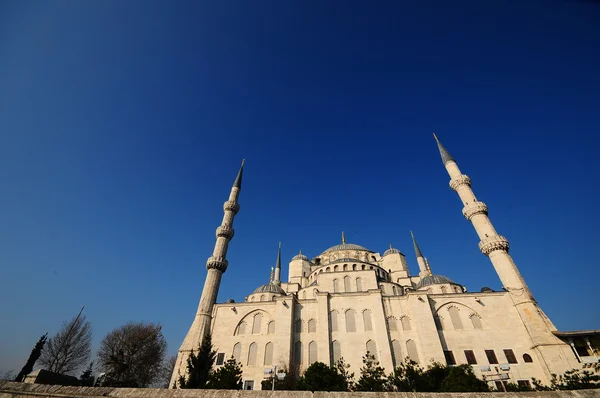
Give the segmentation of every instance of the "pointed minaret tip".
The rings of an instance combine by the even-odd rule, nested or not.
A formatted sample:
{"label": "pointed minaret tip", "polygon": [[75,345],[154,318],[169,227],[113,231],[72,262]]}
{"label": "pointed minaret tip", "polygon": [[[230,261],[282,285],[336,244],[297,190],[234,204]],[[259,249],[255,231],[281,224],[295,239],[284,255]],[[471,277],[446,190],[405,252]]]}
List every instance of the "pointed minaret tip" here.
{"label": "pointed minaret tip", "polygon": [[278,251],[276,263],[276,268],[281,269],[281,242],[279,242],[278,247]]}
{"label": "pointed minaret tip", "polygon": [[243,168],[245,163],[245,159],[243,159],[238,173],[233,186],[236,187],[241,190],[242,178],[243,172]]}
{"label": "pointed minaret tip", "polygon": [[345,235],[343,231],[342,232],[342,244],[345,244],[346,242]]}
{"label": "pointed minaret tip", "polygon": [[417,258],[422,257],[424,257],[417,243],[413,233],[411,230],[410,232],[413,242],[415,253]]}
{"label": "pointed minaret tip", "polygon": [[436,134],[434,133],[433,135],[436,142],[444,165],[451,161],[455,161],[454,159],[440,142]]}

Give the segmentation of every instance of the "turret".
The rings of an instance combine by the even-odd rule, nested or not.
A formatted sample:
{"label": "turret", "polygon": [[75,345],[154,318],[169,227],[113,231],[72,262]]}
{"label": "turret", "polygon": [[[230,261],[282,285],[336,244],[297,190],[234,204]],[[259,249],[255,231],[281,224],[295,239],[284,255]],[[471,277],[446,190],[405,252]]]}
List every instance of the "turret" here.
{"label": "turret", "polygon": [[289,264],[289,268],[288,281],[291,284],[296,283],[303,287],[307,286],[308,279],[307,279],[310,273],[310,262],[306,256],[300,251],[300,253],[292,258]]}
{"label": "turret", "polygon": [[414,249],[418,265],[420,270],[419,275],[422,278],[432,275],[431,269],[427,260],[423,255],[420,248],[417,243],[412,231],[410,231],[414,247]]}
{"label": "turret", "polygon": [[409,273],[408,266],[405,255],[399,250],[395,248],[394,249],[390,243],[389,249],[384,252],[381,261],[381,267],[390,273],[391,280],[396,283],[402,283],[404,279],[409,278]]}

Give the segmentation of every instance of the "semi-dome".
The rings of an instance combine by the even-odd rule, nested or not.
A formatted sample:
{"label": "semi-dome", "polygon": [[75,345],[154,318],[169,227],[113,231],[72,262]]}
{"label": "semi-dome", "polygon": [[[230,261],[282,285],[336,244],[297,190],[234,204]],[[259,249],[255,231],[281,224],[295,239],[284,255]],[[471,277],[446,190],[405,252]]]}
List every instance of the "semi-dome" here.
{"label": "semi-dome", "polygon": [[399,250],[390,246],[390,248],[384,252],[383,256],[385,257],[386,256],[390,254],[402,254]]}
{"label": "semi-dome", "polygon": [[453,281],[445,276],[433,274],[425,277],[421,279],[418,283],[415,289],[419,289],[427,286],[439,284],[448,284],[459,285]]}
{"label": "semi-dome", "polygon": [[300,252],[300,253],[293,257],[292,260],[292,261],[296,260],[300,260],[309,261],[308,257],[302,254],[302,252]]}
{"label": "semi-dome", "polygon": [[281,286],[276,284],[270,283],[259,286],[257,289],[255,289],[253,293],[269,293],[280,294],[285,295],[286,293],[281,287]]}
{"label": "semi-dome", "polygon": [[330,247],[321,254],[325,254],[330,253],[336,251],[344,251],[349,250],[364,251],[371,252],[370,250],[362,246],[354,244],[343,243]]}

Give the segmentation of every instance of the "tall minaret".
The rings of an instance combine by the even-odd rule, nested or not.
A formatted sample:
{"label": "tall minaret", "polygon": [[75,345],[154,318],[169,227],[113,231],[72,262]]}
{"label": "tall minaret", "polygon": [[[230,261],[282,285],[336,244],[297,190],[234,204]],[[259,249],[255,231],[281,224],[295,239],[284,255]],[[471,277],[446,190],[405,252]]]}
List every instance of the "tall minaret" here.
{"label": "tall minaret", "polygon": [[228,201],[224,202],[224,214],[221,225],[216,230],[216,241],[212,256],[208,258],[206,265],[207,273],[196,315],[194,320],[179,350],[177,359],[170,383],[171,388],[177,382],[180,375],[185,375],[187,359],[192,350],[197,351],[204,338],[210,331],[213,306],[216,302],[222,276],[228,266],[226,258],[229,243],[234,236],[233,221],[239,210],[238,198],[241,190],[244,159],[231,189]]}
{"label": "tall minaret", "polygon": [[553,349],[561,342],[551,333],[557,329],[537,304],[513,260],[509,254],[509,243],[507,239],[497,233],[488,216],[488,208],[485,203],[478,201],[471,188],[471,181],[469,177],[462,174],[455,160],[442,145],[435,134],[434,135],[443,163],[450,177],[450,187],[457,193],[464,205],[462,212],[466,219],[471,222],[480,239],[479,248],[483,254],[489,257],[505,289],[509,294],[532,340],[532,345],[542,356],[547,372],[551,372],[550,365],[559,353]]}
{"label": "tall minaret", "polygon": [[415,253],[420,270],[419,275],[422,278],[428,276],[432,274],[428,263],[426,259],[423,255],[417,243],[413,233],[414,232],[410,231],[413,242]]}
{"label": "tall minaret", "polygon": [[274,275],[274,277],[272,281],[273,284],[280,285],[281,283],[280,279],[281,269],[281,242],[279,242],[278,249],[276,264]]}

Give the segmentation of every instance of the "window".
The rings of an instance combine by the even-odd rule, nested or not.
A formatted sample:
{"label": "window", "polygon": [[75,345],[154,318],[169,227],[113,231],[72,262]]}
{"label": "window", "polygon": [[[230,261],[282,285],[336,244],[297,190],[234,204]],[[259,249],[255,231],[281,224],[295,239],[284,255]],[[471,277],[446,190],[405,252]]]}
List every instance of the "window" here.
{"label": "window", "polygon": [[335,265],[333,269],[334,272],[337,272],[338,270],[338,265]]}
{"label": "window", "polygon": [[257,344],[253,342],[250,346],[249,348],[247,365],[250,366],[255,366],[256,364],[257,348]]}
{"label": "window", "polygon": [[347,271],[348,270],[348,266],[349,265],[345,264],[343,266],[343,271]]}
{"label": "window", "polygon": [[408,340],[406,343],[407,350],[408,356],[410,359],[418,363],[419,363],[418,353],[417,350],[416,343],[412,340]]}
{"label": "window", "polygon": [[392,358],[394,363],[394,367],[398,367],[402,361],[402,356],[400,344],[397,340],[393,340],[391,344],[392,350]]}
{"label": "window", "polygon": [[356,332],[355,319],[355,311],[351,309],[350,309],[345,312],[346,328],[346,332]]}
{"label": "window", "polygon": [[487,357],[489,364],[498,364],[498,361],[495,352],[492,350],[485,350],[485,353]]}
{"label": "window", "polygon": [[225,353],[218,353],[216,359],[216,365],[223,365],[224,361]]}
{"label": "window", "polygon": [[264,295],[260,295],[260,300],[258,301],[266,301],[263,299],[265,299]]}
{"label": "window", "polygon": [[335,365],[342,356],[341,353],[341,346],[339,342],[340,341],[333,341],[331,345],[332,345],[331,351],[332,359],[332,366],[336,366]]}
{"label": "window", "polygon": [[275,323],[276,322],[272,321],[268,323],[268,334],[274,334],[275,332]]}
{"label": "window", "polygon": [[309,354],[309,365],[317,361],[318,350],[317,349],[317,342],[315,341],[311,341],[308,347],[309,351],[308,356]]}
{"label": "window", "polygon": [[270,342],[269,342],[265,345],[264,360],[264,365],[270,365],[272,364],[273,352],[273,344]]}
{"label": "window", "polygon": [[476,358],[473,351],[471,350],[465,350],[464,352],[468,364],[472,365],[473,364],[477,364]]}
{"label": "window", "polygon": [[357,291],[361,291],[363,290],[362,287],[362,282],[361,278],[356,278],[356,289]]}
{"label": "window", "polygon": [[406,316],[405,316],[401,318],[401,322],[402,328],[404,331],[409,331],[411,330],[409,318]]}
{"label": "window", "polygon": [[529,380],[517,380],[518,387],[521,389],[531,389],[531,384]]}
{"label": "window", "polygon": [[452,351],[448,350],[444,350],[444,355],[448,366],[449,365],[455,365],[456,363],[454,355]]}
{"label": "window", "polygon": [[253,334],[260,334],[261,330],[262,316],[263,315],[259,313],[254,316],[253,325],[252,335]]}
{"label": "window", "polygon": [[316,320],[312,319],[310,319],[308,323],[308,333],[315,333],[316,331]]}
{"label": "window", "polygon": [[338,279],[334,279],[333,282],[333,289],[334,293],[340,292],[339,291],[339,281]]}
{"label": "window", "polygon": [[240,343],[236,343],[233,348],[232,356],[239,362],[240,361],[241,353],[241,345]]}
{"label": "window", "polygon": [[252,380],[247,380],[245,381],[244,382],[244,390],[253,390],[254,388],[254,381]]}
{"label": "window", "polygon": [[344,286],[345,292],[351,292],[350,278],[349,276],[345,276],[344,279]]}
{"label": "window", "polygon": [[368,340],[366,344],[366,350],[369,354],[374,356],[376,361],[378,359],[376,343],[372,340]]}
{"label": "window", "polygon": [[338,323],[337,310],[336,312],[335,310],[330,312],[330,319],[331,331],[333,332],[337,332],[338,330]]}
{"label": "window", "polygon": [[481,320],[479,316],[475,314],[472,314],[470,317],[471,322],[474,329],[483,329]]}
{"label": "window", "polygon": [[302,331],[302,320],[299,319],[295,321],[294,328],[295,333],[301,333]]}
{"label": "window", "polygon": [[294,346],[294,360],[296,364],[301,364],[302,362],[302,343],[301,341],[297,341]]}
{"label": "window", "polygon": [[395,318],[391,317],[390,316],[387,320],[388,326],[389,331],[397,331],[397,327]]}
{"label": "window", "polygon": [[515,355],[512,349],[505,349],[503,350],[508,363],[511,364],[516,364],[517,362]]}
{"label": "window", "polygon": [[370,310],[364,310],[363,313],[363,318],[364,330],[367,331],[372,331],[371,314]]}
{"label": "window", "polygon": [[444,294],[446,293],[446,286],[441,286],[441,293]]}
{"label": "window", "polygon": [[246,322],[241,322],[238,327],[237,335],[242,335],[246,333]]}
{"label": "window", "polygon": [[457,307],[452,306],[448,308],[448,310],[453,326],[455,330],[463,329],[463,325],[461,320],[460,317],[459,312]]}
{"label": "window", "polygon": [[525,353],[524,355],[523,353],[523,359],[525,363],[531,363],[533,362],[532,358],[529,354]]}

